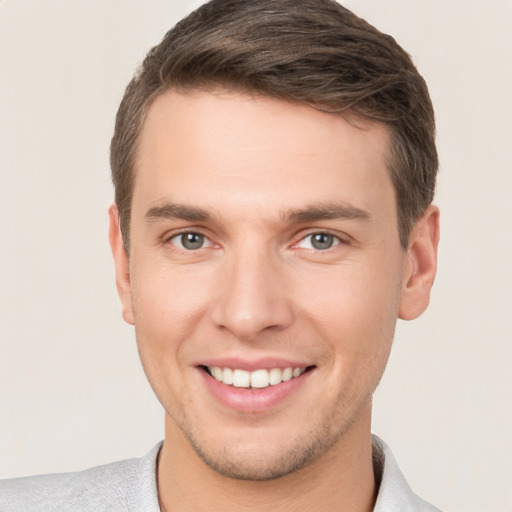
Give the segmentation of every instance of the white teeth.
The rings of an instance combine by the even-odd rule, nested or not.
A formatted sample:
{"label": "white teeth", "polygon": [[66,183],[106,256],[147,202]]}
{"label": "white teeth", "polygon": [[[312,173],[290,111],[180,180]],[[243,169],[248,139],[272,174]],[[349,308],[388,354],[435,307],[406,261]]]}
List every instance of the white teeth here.
{"label": "white teeth", "polygon": [[282,375],[282,379],[283,381],[287,381],[291,379],[293,375],[293,369],[291,368],[287,368],[283,370]]}
{"label": "white teeth", "polygon": [[231,385],[233,384],[233,370],[230,368],[224,368],[223,373],[223,377],[220,379],[224,384]]}
{"label": "white teeth", "polygon": [[223,379],[223,371],[221,368],[217,367],[212,367],[211,370],[212,374],[216,380],[222,381]]}
{"label": "white teeth", "polygon": [[256,388],[264,388],[269,386],[269,374],[267,370],[262,369],[258,370],[252,372],[250,376],[251,383],[251,387]]}
{"label": "white teeth", "polygon": [[236,369],[233,372],[233,386],[236,387],[241,387],[248,388],[250,385],[250,374],[248,371]]}
{"label": "white teeth", "polygon": [[225,384],[243,388],[265,388],[271,385],[276,385],[289,380],[300,376],[305,370],[305,368],[294,368],[290,367],[282,369],[278,368],[273,368],[269,370],[264,369],[260,369],[250,372],[244,370],[218,367],[208,367],[211,374],[216,380]]}
{"label": "white teeth", "polygon": [[269,375],[269,384],[274,385],[280,384],[282,381],[282,373],[281,369],[277,368],[275,368],[270,370]]}

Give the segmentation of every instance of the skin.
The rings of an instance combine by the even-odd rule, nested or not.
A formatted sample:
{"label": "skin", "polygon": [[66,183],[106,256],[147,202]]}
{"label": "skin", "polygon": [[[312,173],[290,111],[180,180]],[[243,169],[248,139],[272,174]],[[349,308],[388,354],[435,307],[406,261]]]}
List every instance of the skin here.
{"label": "skin", "polygon": [[[438,237],[438,209],[430,206],[411,233],[407,251],[400,247],[394,190],[385,164],[389,138],[385,125],[355,118],[358,128],[341,117],[286,102],[225,91],[178,93],[170,90],[158,97],[150,108],[142,130],[131,217],[129,258],[123,246],[116,206],[112,205],[110,234],[124,319],[135,326],[140,357],[149,380],[166,412],[165,442],[158,463],[159,500],[163,509],[190,510],[296,510],[307,505],[322,510],[372,511],[376,492],[371,459],[371,398],[388,360],[397,318],[414,319],[426,308],[435,274]],[[216,400],[205,383],[209,377],[198,366],[213,357],[247,362],[269,358],[298,361],[311,368],[294,391],[274,405],[255,412],[230,408]],[[191,251],[181,245],[183,231],[204,236],[204,245]],[[325,250],[313,247],[311,234],[332,234],[333,245]],[[181,218],[185,207],[197,217]]]}

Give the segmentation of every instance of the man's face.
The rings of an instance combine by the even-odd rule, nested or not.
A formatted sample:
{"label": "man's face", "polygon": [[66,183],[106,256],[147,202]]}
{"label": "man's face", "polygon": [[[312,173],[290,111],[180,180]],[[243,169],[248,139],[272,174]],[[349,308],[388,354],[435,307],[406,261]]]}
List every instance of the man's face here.
{"label": "man's face", "polygon": [[357,128],[341,117],[281,101],[226,92],[180,94],[170,91],[159,97],[150,109],[142,131],[132,209],[130,258],[123,299],[126,320],[135,324],[140,356],[150,382],[167,413],[167,432],[186,440],[211,468],[237,478],[264,479],[284,475],[334,450],[349,436],[369,432],[371,396],[386,365],[401,300],[407,257],[399,242],[394,191],[386,168],[387,130],[377,123],[356,119]]}

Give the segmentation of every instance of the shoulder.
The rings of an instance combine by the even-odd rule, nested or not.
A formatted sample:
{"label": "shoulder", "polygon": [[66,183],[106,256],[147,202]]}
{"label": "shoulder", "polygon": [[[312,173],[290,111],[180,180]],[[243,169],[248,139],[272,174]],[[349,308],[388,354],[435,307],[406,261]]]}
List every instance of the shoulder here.
{"label": "shoulder", "polygon": [[0,511],[5,512],[22,512],[26,511],[57,512],[72,510],[77,512],[86,511],[102,511],[159,510],[156,487],[156,460],[161,444],[154,447],[144,458],[127,460],[104,465],[78,472],[27,477],[0,481]]}
{"label": "shoulder", "polygon": [[381,439],[374,435],[372,439],[372,443],[374,464],[374,471],[380,483],[377,499],[374,512],[441,512],[438,508],[427,502],[415,494],[407,482],[398,465],[390,449]]}

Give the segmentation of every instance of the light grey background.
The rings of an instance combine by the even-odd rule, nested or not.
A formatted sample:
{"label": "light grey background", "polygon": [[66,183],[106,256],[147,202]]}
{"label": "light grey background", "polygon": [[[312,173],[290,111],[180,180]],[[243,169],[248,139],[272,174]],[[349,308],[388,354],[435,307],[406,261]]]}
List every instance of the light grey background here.
{"label": "light grey background", "polygon": [[[132,328],[122,323],[107,238],[107,208],[113,196],[109,179],[108,148],[115,113],[125,85],[147,50],[179,19],[200,1],[128,0],[0,0],[0,477],[74,470],[122,458],[142,455],[163,436],[163,413],[147,383],[139,364]],[[429,84],[438,119],[438,142],[442,165],[437,201],[442,210],[442,237],[439,272],[430,309],[419,321],[400,323],[388,370],[375,397],[374,431],[387,440],[414,489],[439,506],[451,512],[511,511],[512,453],[512,292],[512,129],[512,2],[508,0],[385,0],[351,0],[344,3],[384,31],[391,33],[411,54]]]}

